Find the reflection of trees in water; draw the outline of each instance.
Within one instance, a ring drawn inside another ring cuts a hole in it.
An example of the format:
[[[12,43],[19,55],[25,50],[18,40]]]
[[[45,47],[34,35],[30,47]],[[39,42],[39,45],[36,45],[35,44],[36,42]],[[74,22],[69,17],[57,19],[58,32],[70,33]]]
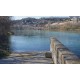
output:
[[[0,16],[0,58],[4,56],[10,54],[8,53],[9,51],[9,37],[8,33],[10,32],[10,26],[9,28],[10,24],[10,17],[6,16]]]
[[[26,36],[30,36],[28,37],[33,36],[46,36],[46,31],[40,30],[13,30],[11,31],[15,34],[13,35],[19,35],[19,36],[21,35]]]

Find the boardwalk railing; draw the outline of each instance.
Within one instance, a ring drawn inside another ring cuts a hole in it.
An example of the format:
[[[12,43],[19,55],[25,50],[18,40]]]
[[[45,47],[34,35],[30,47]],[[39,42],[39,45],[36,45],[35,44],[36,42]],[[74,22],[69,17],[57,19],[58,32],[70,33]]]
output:
[[[78,56],[73,53],[60,42],[55,38],[51,38],[50,49],[50,50],[52,53],[52,58],[55,64],[80,64],[80,60]]]

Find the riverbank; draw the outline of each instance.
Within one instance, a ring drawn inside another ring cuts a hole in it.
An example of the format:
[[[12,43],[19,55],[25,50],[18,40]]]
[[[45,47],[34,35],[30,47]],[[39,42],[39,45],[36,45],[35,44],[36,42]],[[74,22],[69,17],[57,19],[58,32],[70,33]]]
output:
[[[52,58],[46,58],[45,54],[47,53],[51,53],[49,52],[19,52],[21,53],[17,52],[15,52],[11,53],[8,57],[1,59],[0,60],[0,64],[53,64]]]
[[[65,31],[80,31],[80,21],[76,22],[70,21],[65,21],[67,22],[63,22],[50,24],[50,27],[48,27],[52,30]]]
[[[69,31],[73,32],[71,31],[78,32],[80,31],[80,21],[76,22],[70,21],[66,21],[62,22],[58,22],[52,23],[43,24],[42,27],[40,23],[38,26],[30,25],[25,24],[27,25],[17,24],[15,24],[11,26],[11,30],[45,30],[58,31]]]

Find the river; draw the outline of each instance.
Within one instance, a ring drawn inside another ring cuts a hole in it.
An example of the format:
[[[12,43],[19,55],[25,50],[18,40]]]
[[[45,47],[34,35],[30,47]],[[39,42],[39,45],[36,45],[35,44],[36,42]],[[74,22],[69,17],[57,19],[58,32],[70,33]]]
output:
[[[30,52],[35,51],[49,51],[50,49],[50,37],[55,37],[56,38],[61,42],[69,49],[74,53],[78,55],[80,55],[80,33],[70,32],[61,32],[51,31],[37,30],[16,30],[14,35],[10,36],[10,47],[11,51],[16,52],[26,52],[30,51],[28,52],[32,51]]]

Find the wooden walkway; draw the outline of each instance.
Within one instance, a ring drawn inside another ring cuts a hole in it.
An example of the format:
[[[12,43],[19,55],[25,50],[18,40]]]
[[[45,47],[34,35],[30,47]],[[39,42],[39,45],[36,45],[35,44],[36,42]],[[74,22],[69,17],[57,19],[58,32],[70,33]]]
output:
[[[28,52],[26,53],[13,53],[9,56],[6,58],[0,60],[0,64],[53,64],[52,58],[46,58],[45,55],[46,52]]]

